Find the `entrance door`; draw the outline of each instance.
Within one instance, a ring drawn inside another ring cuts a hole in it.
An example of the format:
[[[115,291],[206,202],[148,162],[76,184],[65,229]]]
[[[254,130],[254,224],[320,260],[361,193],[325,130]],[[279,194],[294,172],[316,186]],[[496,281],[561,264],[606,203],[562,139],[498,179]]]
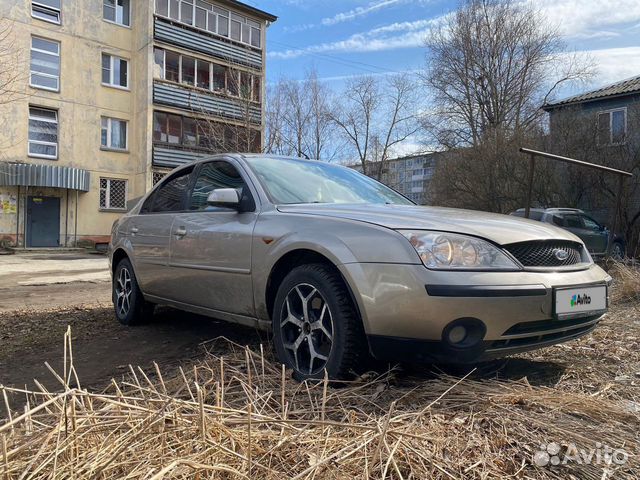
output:
[[[59,247],[60,223],[60,199],[57,197],[28,197],[27,214],[27,247]]]

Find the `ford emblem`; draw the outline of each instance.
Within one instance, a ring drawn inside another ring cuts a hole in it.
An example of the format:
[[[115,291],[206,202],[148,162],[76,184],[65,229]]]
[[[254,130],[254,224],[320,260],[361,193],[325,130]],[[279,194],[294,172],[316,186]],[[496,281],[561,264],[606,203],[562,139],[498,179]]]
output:
[[[554,249],[553,252],[555,257],[560,261],[564,261],[568,259],[569,255],[570,254],[566,251],[561,249]]]

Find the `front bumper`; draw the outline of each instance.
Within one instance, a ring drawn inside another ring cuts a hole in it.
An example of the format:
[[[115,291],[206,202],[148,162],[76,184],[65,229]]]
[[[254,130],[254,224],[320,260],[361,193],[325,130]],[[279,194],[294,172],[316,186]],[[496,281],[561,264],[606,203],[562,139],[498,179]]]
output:
[[[351,287],[362,317],[371,352],[377,358],[400,360],[439,361],[466,363],[485,360],[543,347],[573,339],[591,332],[603,316],[604,311],[598,311],[586,316],[565,320],[553,319],[553,291],[555,287],[609,284],[612,280],[600,267],[593,265],[584,270],[559,272],[524,271],[518,272],[458,272],[429,270],[420,265],[376,264],[345,264],[340,266],[341,272]],[[443,339],[444,330],[451,322],[468,318],[480,320],[486,327],[482,341],[470,348],[454,348]]]

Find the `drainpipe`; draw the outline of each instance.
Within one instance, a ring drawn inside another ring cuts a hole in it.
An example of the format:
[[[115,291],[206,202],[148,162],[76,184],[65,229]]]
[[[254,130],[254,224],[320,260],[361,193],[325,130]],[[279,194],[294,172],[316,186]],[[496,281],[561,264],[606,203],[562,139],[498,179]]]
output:
[[[26,188],[25,197],[25,206],[24,210],[25,210],[23,222],[23,246],[26,250],[27,246],[26,244],[27,232],[27,227],[28,205],[28,201],[29,187],[27,184]]]
[[[68,245],[68,227],[69,205],[69,189],[66,189],[65,219],[65,229],[64,246],[67,247]]]
[[[15,247],[18,248],[19,244],[19,232],[20,210],[20,185],[18,185],[17,201],[16,222],[16,234]]]
[[[78,248],[77,247],[77,235],[78,215],[78,190],[76,190],[75,209],[75,217],[74,238],[74,247]]]

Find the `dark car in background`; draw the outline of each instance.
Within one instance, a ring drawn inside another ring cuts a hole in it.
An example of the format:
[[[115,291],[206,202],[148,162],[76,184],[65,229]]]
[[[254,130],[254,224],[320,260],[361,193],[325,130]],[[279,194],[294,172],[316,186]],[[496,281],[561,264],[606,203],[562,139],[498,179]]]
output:
[[[580,209],[568,208],[548,208],[546,209],[531,209],[529,218],[533,220],[554,224],[573,233],[581,239],[591,254],[595,256],[602,256],[606,254],[609,240],[610,232],[607,228],[599,223]],[[613,236],[610,255],[616,258],[623,258],[625,254],[625,243],[622,237],[615,235]],[[512,216],[525,217],[525,209],[521,208],[511,213]]]

